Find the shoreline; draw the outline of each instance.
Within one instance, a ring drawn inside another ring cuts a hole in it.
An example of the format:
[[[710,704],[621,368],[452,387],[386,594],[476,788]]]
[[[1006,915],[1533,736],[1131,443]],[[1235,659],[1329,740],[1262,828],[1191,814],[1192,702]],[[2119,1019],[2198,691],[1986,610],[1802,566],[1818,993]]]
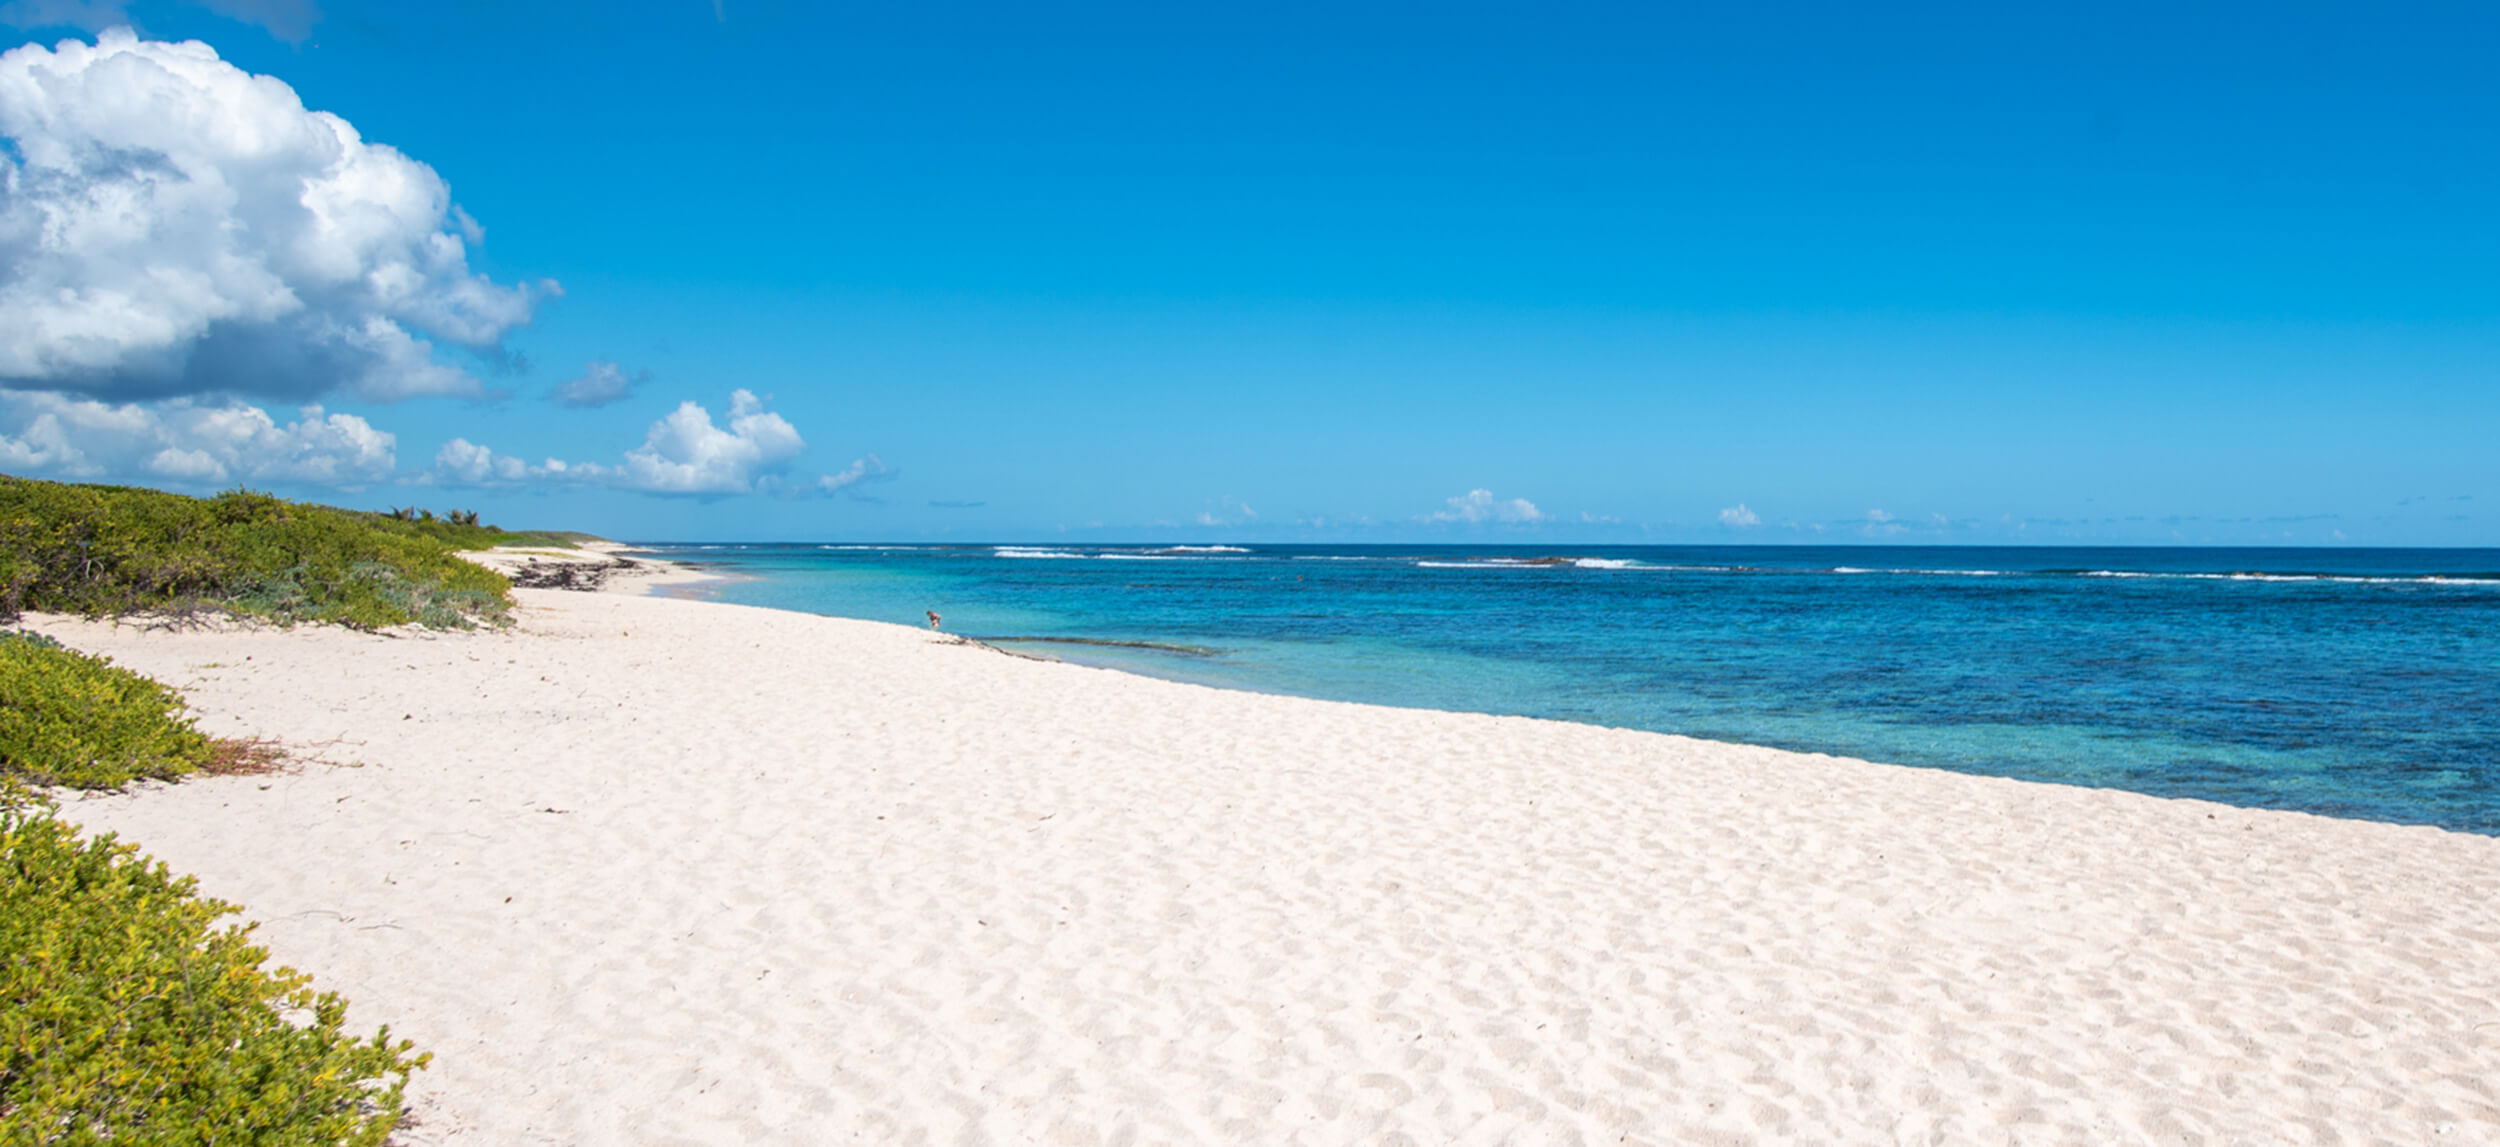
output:
[[[1882,616],[1917,595],[1968,603],[1959,569],[1911,568],[1901,596],[1843,570],[1801,594],[1783,572],[1772,583],[1724,584],[1766,571],[1749,566],[1689,567],[1706,577],[1679,592],[1713,608],[1633,610],[1605,590],[1633,560],[1567,570],[1553,583],[1515,579],[1519,562],[1438,584],[1401,581],[1377,604],[1362,576],[1311,595],[1312,607],[1271,613],[1260,574],[1313,575],[1314,589],[1357,559],[1344,553],[1188,553],[1115,596],[1131,566],[1070,575],[1064,562],[1029,584],[1013,562],[926,565],[888,555],[752,559],[724,555],[745,551],[1004,549],[773,544],[673,547],[664,550],[747,573],[762,585],[716,587],[710,598],[915,626],[924,606],[948,611],[949,631],[1046,658],[1231,689],[1449,711],[1547,717],[1923,767],[2500,835],[2500,790],[2475,778],[2499,722],[2500,675],[2466,657],[2408,662],[2400,651],[2424,642],[2476,643],[2433,609],[2400,608],[2412,589],[2371,588],[2319,608],[2355,611],[2355,624],[2267,647],[2263,658],[2230,658],[2231,626],[2205,622],[2280,588],[2209,571],[2164,574],[2179,581],[2149,612],[2132,607],[2146,581],[2095,577],[2093,594],[2117,594],[2131,618],[2113,638],[2097,614],[2002,569],[1976,570],[2020,591],[1982,596],[2009,603],[1959,612],[1904,642],[1900,617]],[[1825,596],[1815,620],[1786,642],[1754,642],[1706,620],[1728,609],[1776,619]],[[1538,617],[1495,638],[1442,619],[1515,606]],[[2017,623],[2045,636],[2013,650],[1996,637]],[[1330,622],[1333,611],[1377,607],[1396,617]],[[1654,563],[1673,546],[1616,548]],[[1108,557],[1095,546],[1069,545],[1065,557]],[[2091,576],[2079,565],[2049,571],[2062,578]],[[2394,719],[2353,722],[2351,714],[2376,711]],[[2162,652],[2179,647],[2205,651],[2180,660]]]
[[[399,1142],[904,1139],[1376,1142],[1384,1139],[1681,1142],[1733,1135],[1843,1141],[2276,1136],[2296,1127],[2405,1141],[2500,1128],[2500,928],[2487,886],[2500,840],[2469,834],[1892,766],[1594,726],[1226,691],[1055,661],[990,656],[901,625],[617,592],[522,591],[515,631],[384,636],[332,630],[160,632],[41,616],[37,629],[186,690],[209,733],[271,735],[327,761],[275,777],[211,778],[65,803],[66,820],[120,833],[264,923],[258,940],[352,1001],[353,1026],[389,1025],[438,1057],[410,1090],[419,1121]]]
[[[627,544],[602,539],[579,542],[571,549],[520,546],[461,552],[458,557],[504,574],[517,588],[552,589],[591,592],[633,592],[655,596],[703,597],[708,586],[751,580],[747,576],[718,572],[696,564],[655,557],[649,551]],[[626,585],[610,585],[620,578]]]

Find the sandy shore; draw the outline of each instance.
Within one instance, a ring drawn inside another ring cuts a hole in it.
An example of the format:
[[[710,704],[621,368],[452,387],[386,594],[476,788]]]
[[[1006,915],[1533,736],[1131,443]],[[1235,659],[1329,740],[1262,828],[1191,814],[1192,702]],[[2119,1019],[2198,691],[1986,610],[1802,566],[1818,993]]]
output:
[[[706,587],[735,578],[670,560],[632,556],[639,552],[627,544],[591,539],[566,548],[508,547],[464,553],[458,556],[505,574],[516,586],[594,591],[639,593],[663,596],[700,596]]]
[[[70,819],[126,836],[250,911],[275,954],[438,1056],[416,1085],[411,1143],[2242,1143],[2500,1142],[2500,839],[1906,769],[1586,726],[1252,696],[1001,655],[906,628],[653,597],[526,590],[517,631],[458,635],[161,631],[39,618],[39,629],[184,688],[211,732],[275,736],[325,763],[276,777],[209,779],[67,804]]]

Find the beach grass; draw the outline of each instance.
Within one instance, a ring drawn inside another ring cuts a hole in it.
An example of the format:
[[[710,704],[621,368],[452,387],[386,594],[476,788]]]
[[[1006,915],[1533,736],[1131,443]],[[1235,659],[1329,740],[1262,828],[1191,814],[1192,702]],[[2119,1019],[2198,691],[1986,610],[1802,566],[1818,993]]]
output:
[[[512,605],[505,577],[457,557],[458,552],[516,545],[570,548],[587,535],[547,532],[515,532],[477,523],[475,513],[400,510],[385,514],[301,503],[240,489],[205,499],[134,487],[70,484],[0,476],[0,621],[30,610],[97,616],[221,613],[257,618],[283,625],[324,621],[368,630],[406,624],[453,629],[502,622]]]

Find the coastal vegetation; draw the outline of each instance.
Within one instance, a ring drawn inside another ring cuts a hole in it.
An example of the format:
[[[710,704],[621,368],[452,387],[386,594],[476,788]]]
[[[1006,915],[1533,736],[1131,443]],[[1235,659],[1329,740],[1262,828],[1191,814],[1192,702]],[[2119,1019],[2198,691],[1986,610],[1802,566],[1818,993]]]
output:
[[[48,805],[9,780],[0,779],[0,951],[9,955],[0,965],[0,1145],[140,1143],[302,1143],[380,1145],[399,1121],[404,1083],[430,1059],[383,1029],[367,1040],[343,1033],[345,1003],[332,993],[314,993],[301,972],[264,968],[267,951],[249,942],[250,927],[216,927],[235,906],[198,895],[192,877],[178,877],[109,834],[81,841]]]
[[[380,1144],[397,1122],[405,1079],[428,1060],[383,1031],[361,1041],[343,1033],[344,1003],[288,968],[264,969],[267,952],[249,943],[249,929],[215,926],[236,907],[197,895],[195,884],[108,835],[82,841],[30,784],[109,789],[141,777],[169,779],[195,771],[234,771],[268,766],[269,754],[257,745],[208,737],[193,726],[174,690],[24,630],[0,632],[0,954],[0,1141],[1,1146],[127,1142]]]
[[[0,631],[0,775],[30,784],[95,789],[117,788],[139,778],[169,780],[203,768],[229,772],[251,755],[248,745],[215,740],[199,732],[184,715],[182,699],[169,687],[26,631]]]
[[[0,630],[0,1146],[121,1142],[382,1144],[399,1121],[405,1081],[430,1060],[384,1030],[364,1040],[344,1034],[344,1003],[249,943],[250,928],[217,926],[236,906],[198,895],[195,884],[108,835],[81,840],[38,785],[110,790],[140,779],[271,768],[276,754],[260,744],[213,738],[195,728],[175,690],[28,630]],[[510,532],[479,523],[475,512],[403,508],[384,514],[299,503],[240,489],[204,499],[129,487],[66,484],[0,476],[0,622],[34,609],[92,616],[226,614],[287,625],[319,621],[369,629],[408,624],[457,629],[504,621],[510,606],[507,579],[456,554],[508,545],[570,548],[585,535]]]
[[[297,502],[239,488],[207,499],[133,487],[69,484],[0,476],[0,621],[32,609],[85,615],[227,613],[285,624],[328,622],[369,629],[408,624],[450,629],[502,621],[511,607],[503,576],[456,557],[457,552],[513,545],[570,547],[585,535],[511,532],[478,523],[472,511],[440,516],[412,508],[377,514]]]

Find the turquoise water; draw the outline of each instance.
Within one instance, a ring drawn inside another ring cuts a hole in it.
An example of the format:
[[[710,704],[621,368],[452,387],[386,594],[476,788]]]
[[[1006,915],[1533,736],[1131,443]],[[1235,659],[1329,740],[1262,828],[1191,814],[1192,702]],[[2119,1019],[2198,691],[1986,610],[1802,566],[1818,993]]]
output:
[[[1047,655],[1175,679],[1301,696],[1566,719],[1973,772],[2500,834],[2500,551],[1826,547],[1188,547],[1108,546],[844,547],[754,545],[653,548],[750,576],[719,591],[725,601],[914,624],[935,608],[952,631]]]

